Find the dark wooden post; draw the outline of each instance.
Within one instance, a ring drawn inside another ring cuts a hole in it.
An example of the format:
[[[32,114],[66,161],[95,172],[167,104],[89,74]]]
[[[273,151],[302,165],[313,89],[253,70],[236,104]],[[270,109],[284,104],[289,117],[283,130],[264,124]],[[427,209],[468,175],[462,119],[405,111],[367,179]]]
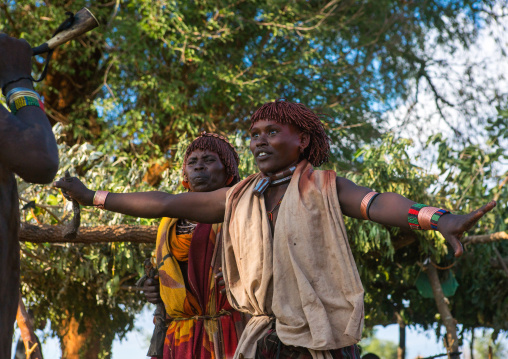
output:
[[[406,336],[406,325],[403,318],[402,317],[399,312],[395,312],[396,319],[399,326],[399,344],[397,350],[397,359],[405,359]]]
[[[26,310],[20,292],[19,296],[19,300],[18,309],[16,317],[17,323],[20,329],[21,333],[21,337],[24,343],[26,355],[26,359],[42,359],[42,356],[39,344],[38,343],[31,320]]]
[[[432,288],[436,304],[442,320],[447,332],[446,335],[446,346],[450,359],[459,358],[459,354],[450,354],[453,353],[458,353],[459,346],[456,325],[456,321],[453,317],[448,306],[447,300],[443,292],[441,284],[439,280],[438,273],[432,262],[425,268]]]

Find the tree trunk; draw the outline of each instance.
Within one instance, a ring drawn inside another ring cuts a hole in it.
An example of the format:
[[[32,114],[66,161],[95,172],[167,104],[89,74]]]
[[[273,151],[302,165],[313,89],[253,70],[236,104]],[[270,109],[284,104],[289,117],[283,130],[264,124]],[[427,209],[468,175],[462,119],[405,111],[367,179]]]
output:
[[[90,227],[80,227],[76,238],[72,240],[64,239],[64,233],[65,226],[39,225],[34,225],[23,223],[19,232],[19,240],[23,242],[42,243],[85,243],[89,244],[98,243],[123,242],[146,243],[155,243],[157,232],[157,226],[127,225],[104,226]]]
[[[452,354],[458,352],[459,346],[456,327],[456,321],[453,317],[450,311],[439,280],[437,269],[431,263],[427,266],[426,271],[431,285],[438,310],[447,332],[446,337],[446,346],[450,359],[459,358],[459,354]]]
[[[84,328],[79,328],[79,322],[72,316],[70,315],[62,321],[58,329],[62,354],[62,359],[98,359],[101,352],[101,338],[100,334],[92,329],[93,328],[92,324],[86,316],[84,318]],[[109,354],[106,358],[110,358]]]
[[[397,350],[397,359],[405,359],[406,336],[406,325],[400,313],[396,312],[395,313],[396,318],[399,326],[399,344]]]
[[[474,346],[475,332],[475,328],[473,328],[471,332],[470,352],[470,359],[474,359]]]
[[[42,359],[40,344],[39,344],[33,328],[33,323],[27,312],[22,299],[21,292],[19,295],[19,301],[16,319],[21,332],[21,337],[24,343],[26,356],[27,359]]]

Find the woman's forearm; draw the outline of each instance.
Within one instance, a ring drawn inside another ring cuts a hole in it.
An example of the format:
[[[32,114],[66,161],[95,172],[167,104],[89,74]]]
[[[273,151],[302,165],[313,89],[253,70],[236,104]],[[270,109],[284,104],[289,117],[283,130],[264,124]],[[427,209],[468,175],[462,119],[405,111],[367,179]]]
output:
[[[151,192],[127,193],[109,193],[106,198],[105,205],[106,210],[112,211],[136,217],[147,218],[159,218],[170,215],[167,210],[168,204],[171,200],[172,195],[164,192],[153,191]]]
[[[72,177],[68,178],[62,178],[52,184],[61,189],[65,194],[74,199],[83,206],[89,206],[103,204],[105,210],[112,211],[136,217],[147,218],[159,218],[164,217],[183,218],[203,223],[219,223],[223,221],[224,216],[226,195],[228,188],[224,188],[211,192],[190,192],[173,195],[168,193],[155,191],[149,192],[127,193],[108,193],[104,200],[104,193],[101,194],[87,188],[78,178]]]
[[[408,219],[408,211],[415,202],[395,193],[386,192],[379,195],[374,199],[369,209],[369,216],[372,221],[385,225],[394,226],[404,228],[409,228]]]

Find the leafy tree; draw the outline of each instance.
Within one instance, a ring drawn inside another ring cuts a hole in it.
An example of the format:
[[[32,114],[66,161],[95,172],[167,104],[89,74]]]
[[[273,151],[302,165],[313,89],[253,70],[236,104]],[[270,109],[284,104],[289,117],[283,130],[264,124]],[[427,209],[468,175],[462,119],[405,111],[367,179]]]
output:
[[[414,93],[426,89],[441,106],[446,101],[435,81],[441,77],[432,70],[451,68],[429,48],[453,53],[474,43],[478,30],[494,17],[488,14],[503,1],[430,1],[422,2],[378,1],[325,1],[293,2],[267,1],[173,2],[137,0],[125,2],[94,1],[45,2],[24,0],[0,2],[1,31],[26,39],[34,45],[44,42],[68,10],[76,11],[86,4],[103,24],[101,28],[55,51],[50,74],[38,89],[44,95],[47,111],[59,138],[61,158],[61,176],[66,168],[82,177],[90,186],[119,192],[149,190],[179,191],[180,161],[187,141],[203,130],[225,132],[240,150],[242,175],[256,171],[246,145],[249,113],[260,104],[278,98],[299,101],[330,116],[324,122],[334,145],[331,165],[341,175],[380,191],[395,191],[419,201],[467,211],[478,205],[486,194],[506,199],[507,193],[502,174],[492,176],[504,155],[502,137],[506,138],[505,112],[482,127],[492,138],[492,150],[474,143],[456,144],[444,136],[434,137],[428,146],[439,146],[438,168],[441,178],[417,165],[410,148],[415,142],[399,139],[399,132],[383,134],[387,125],[386,113],[413,99]],[[62,339],[64,357],[70,357],[68,335],[74,327],[81,357],[108,357],[114,334],[123,335],[132,325],[134,314],[140,310],[142,298],[128,290],[142,272],[141,265],[152,245],[127,243],[93,244],[22,244],[23,293],[36,308],[36,317],[52,319],[55,334]],[[392,323],[396,312],[410,324],[430,325],[437,320],[434,301],[420,297],[413,284],[426,257],[449,263],[443,239],[434,233],[411,233],[357,221],[346,221],[366,292],[366,326]],[[492,243],[479,246],[478,253],[464,258],[452,269],[462,284],[458,291],[470,289],[481,295],[462,294],[451,299],[451,305],[467,329],[477,324],[472,316],[479,311],[486,314],[480,325],[504,328],[499,314],[507,307],[501,296],[490,306],[482,291],[489,289],[486,279],[493,274],[502,281],[502,272],[486,263],[492,254]],[[21,206],[34,199],[35,207],[22,209],[24,222],[61,225],[69,211],[60,194],[51,188],[20,183]],[[83,226],[155,223],[105,212],[83,211]],[[506,230],[506,201],[471,234]],[[504,244],[495,244],[502,256],[508,250]],[[481,273],[474,270],[479,263],[489,269]],[[40,72],[42,65],[39,57],[34,67]],[[474,115],[475,106],[470,105],[468,115]]]
[[[497,338],[493,340],[492,333],[485,332],[484,336],[475,339],[474,352],[474,356],[478,358],[485,358],[500,359],[508,357],[508,349],[504,340],[502,340],[507,338]],[[489,356],[489,352],[491,350],[492,356]]]
[[[372,353],[377,355],[383,359],[397,359],[397,346],[394,342],[387,340],[383,340],[378,338],[374,337],[370,337],[366,339],[362,340],[361,344],[362,350],[362,355],[365,355],[367,353]]]

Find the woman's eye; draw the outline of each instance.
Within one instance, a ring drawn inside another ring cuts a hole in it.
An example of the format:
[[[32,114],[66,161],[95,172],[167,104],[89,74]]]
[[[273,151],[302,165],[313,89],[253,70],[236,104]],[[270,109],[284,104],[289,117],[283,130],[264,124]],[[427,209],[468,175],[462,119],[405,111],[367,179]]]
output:
[[[259,134],[257,133],[253,134],[250,136],[253,138],[258,138],[259,136]]]
[[[270,130],[269,133],[271,135],[275,134],[278,132],[275,130]]]

